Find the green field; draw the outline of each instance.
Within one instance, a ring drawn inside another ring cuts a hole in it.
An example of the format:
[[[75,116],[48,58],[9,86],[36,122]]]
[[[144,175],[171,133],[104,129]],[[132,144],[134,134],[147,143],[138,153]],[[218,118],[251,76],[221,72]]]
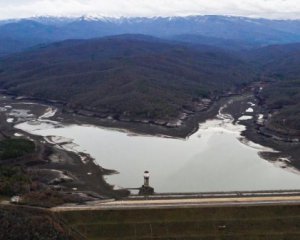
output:
[[[300,240],[300,206],[264,206],[262,207],[226,207],[192,208],[160,209],[134,210],[110,210],[88,211],[76,211],[59,213],[59,217],[63,219],[69,227],[78,231],[88,239],[94,240],[115,239],[172,239],[189,240],[193,239],[218,240]]]

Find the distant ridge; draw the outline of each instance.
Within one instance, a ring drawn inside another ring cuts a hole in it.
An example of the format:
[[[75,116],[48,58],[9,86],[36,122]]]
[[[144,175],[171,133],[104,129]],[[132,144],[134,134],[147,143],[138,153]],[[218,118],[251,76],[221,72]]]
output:
[[[300,42],[300,20],[279,20],[257,19],[241,17],[217,16],[196,16],[178,17],[128,18],[124,17],[118,18],[113,18],[98,16],[66,17],[52,17],[48,16],[40,17],[34,17],[26,19],[16,19],[0,21],[0,41],[3,47],[0,47],[0,57],[4,55],[21,51],[29,47],[39,44],[49,43],[69,39],[85,39],[98,38],[106,36],[125,34],[144,34],[176,41],[186,42],[190,44],[206,44],[230,50],[241,50],[274,44],[282,44]],[[11,43],[7,43],[7,39],[11,39]]]
[[[23,25],[23,31],[28,30],[24,23],[29,22],[36,22],[52,28],[59,27],[55,30],[59,38],[68,38],[72,37],[79,38],[100,37],[106,35],[110,35],[128,33],[137,33],[158,36],[158,37],[182,34],[192,34],[229,39],[253,41],[267,43],[297,42],[300,38],[300,20],[276,20],[223,16],[207,15],[209,16],[166,17],[155,17],[151,18],[143,17],[129,18],[125,17],[117,18],[97,16],[65,17],[52,17],[48,16],[42,17],[34,17],[26,19],[18,19],[6,21],[0,21],[0,34],[4,37],[2,30],[3,26],[8,24],[7,29],[13,22],[14,27],[16,24]]]

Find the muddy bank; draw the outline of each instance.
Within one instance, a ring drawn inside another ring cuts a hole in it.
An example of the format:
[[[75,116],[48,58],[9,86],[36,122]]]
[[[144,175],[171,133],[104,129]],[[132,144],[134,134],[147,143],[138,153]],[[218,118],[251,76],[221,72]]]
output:
[[[185,138],[197,130],[199,124],[198,123],[214,117],[220,107],[225,101],[219,99],[223,97],[233,95],[233,93],[224,93],[224,96],[217,96],[212,99],[201,99],[191,102],[191,107],[182,107],[177,117],[170,119],[166,119],[162,118],[160,119],[134,118],[130,118],[118,113],[109,111],[104,111],[104,112],[92,110],[87,106],[78,108],[70,105],[66,102],[57,101],[49,99],[37,98],[26,96],[19,96],[4,89],[0,90],[0,92],[17,100],[29,101],[47,105],[54,106],[59,110],[53,118],[55,120],[60,121],[65,124],[91,124],[106,127],[124,129],[141,134],[158,135],[170,136],[171,137]],[[239,90],[244,92],[244,89]]]
[[[42,105],[55,107],[58,110],[55,115],[51,119],[55,121],[58,121],[64,124],[89,124],[108,128],[125,129],[133,133],[151,135],[161,135],[166,137],[185,138],[196,132],[199,126],[199,123],[204,122],[209,119],[213,119],[217,114],[219,109],[233,94],[231,93],[202,104],[191,111],[180,113],[181,117],[169,121],[157,120],[133,120],[120,118],[108,117],[106,115],[102,116],[96,113],[68,107],[67,103],[53,100],[41,99],[23,96],[18,96],[10,93],[5,90],[0,91],[4,96],[17,101],[30,102],[34,102]],[[241,92],[245,91],[245,89],[239,91]],[[180,122],[180,124],[176,123]]]
[[[189,116],[184,120],[180,126],[174,127],[163,126],[158,124],[152,123],[144,123],[136,121],[123,121],[112,119],[102,118],[96,117],[86,116],[82,114],[71,113],[67,113],[59,108],[59,110],[53,119],[59,121],[61,121],[65,124],[89,124],[102,127],[108,128],[123,129],[130,132],[139,134],[150,135],[160,135],[165,137],[178,138],[187,138],[199,129],[199,123],[204,122],[209,119],[213,119],[216,115],[218,113],[219,109],[230,97],[225,97],[221,99],[212,103],[207,110],[203,111],[197,112]]]
[[[112,198],[118,198],[129,195],[127,190],[114,190],[113,187],[106,183],[104,177],[115,172],[111,170],[104,169],[94,163],[94,161],[89,155],[83,156],[66,150],[58,144],[48,143],[44,138],[13,128],[16,124],[37,119],[41,117],[50,121],[52,115],[50,110],[52,106],[37,103],[26,100],[18,100],[6,95],[0,95],[0,140],[10,138],[27,138],[35,142],[36,148],[34,153],[23,158],[5,161],[0,162],[3,164],[12,166],[14,165],[23,166],[29,173],[33,180],[48,185],[51,189],[67,192],[76,193],[99,199]]]
[[[264,119],[268,114],[264,108],[260,105],[258,100],[252,92],[248,93],[250,94],[243,95],[238,98],[227,107],[224,111],[232,115],[235,122],[239,121],[239,123],[245,126],[246,130],[242,132],[242,136],[249,140],[264,146],[274,149],[277,152],[262,152],[261,155],[264,159],[275,162],[276,161],[284,167],[292,166],[300,170],[300,143],[296,141],[292,141],[286,136],[285,138],[277,135],[277,133],[269,131],[266,135],[266,130],[264,126]]]
[[[266,159],[272,161],[277,161],[278,159],[285,164],[293,166],[300,170],[300,142],[293,142],[278,140],[276,134],[269,133],[271,135],[266,135],[262,133],[261,126],[257,125],[254,121],[246,121],[244,124],[247,128],[245,132],[243,132],[243,136],[250,140],[261,144],[265,146],[269,147],[279,152],[275,153],[262,153],[262,156]]]

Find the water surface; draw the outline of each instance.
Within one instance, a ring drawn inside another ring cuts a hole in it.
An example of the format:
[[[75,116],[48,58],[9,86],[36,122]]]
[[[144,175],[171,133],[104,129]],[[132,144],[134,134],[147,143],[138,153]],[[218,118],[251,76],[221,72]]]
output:
[[[17,125],[16,127],[40,136],[59,136],[63,138],[52,138],[52,140],[59,142],[67,141],[66,147],[73,150],[89,153],[99,165],[105,168],[117,170],[119,173],[107,177],[107,181],[114,185],[128,188],[141,187],[143,180],[143,173],[146,169],[151,172],[150,183],[154,188],[156,192],[184,192],[219,191],[298,189],[300,185],[300,175],[294,169],[284,169],[261,158],[258,153],[262,151],[273,151],[251,142],[246,144],[241,141],[241,132],[245,128],[238,124],[234,125],[230,116],[219,113],[217,119],[208,121],[200,125],[199,130],[186,140],[165,138],[156,136],[146,136],[134,135],[120,131],[92,126],[83,126],[77,125],[54,127],[54,122],[45,122],[41,125],[31,125],[27,122]]]

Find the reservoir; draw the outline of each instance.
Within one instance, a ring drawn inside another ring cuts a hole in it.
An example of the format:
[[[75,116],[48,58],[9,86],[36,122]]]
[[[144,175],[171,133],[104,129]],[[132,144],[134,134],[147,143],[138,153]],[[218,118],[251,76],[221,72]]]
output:
[[[17,125],[16,128],[38,135],[46,137],[53,142],[62,143],[65,149],[89,154],[94,158],[96,163],[104,168],[116,170],[118,174],[106,176],[106,180],[117,188],[133,188],[140,187],[143,182],[143,173],[146,169],[151,173],[150,184],[158,192],[183,192],[263,190],[297,189],[300,185],[300,176],[296,169],[290,168],[282,168],[282,164],[277,164],[261,158],[259,152],[272,150],[245,140],[240,136],[245,127],[239,123],[233,124],[233,120],[230,115],[222,114],[222,107],[216,118],[201,124],[197,132],[186,139],[175,139],[158,136],[149,136],[132,134],[121,130],[107,129],[89,125],[63,125],[39,118],[34,124],[28,121]]]

